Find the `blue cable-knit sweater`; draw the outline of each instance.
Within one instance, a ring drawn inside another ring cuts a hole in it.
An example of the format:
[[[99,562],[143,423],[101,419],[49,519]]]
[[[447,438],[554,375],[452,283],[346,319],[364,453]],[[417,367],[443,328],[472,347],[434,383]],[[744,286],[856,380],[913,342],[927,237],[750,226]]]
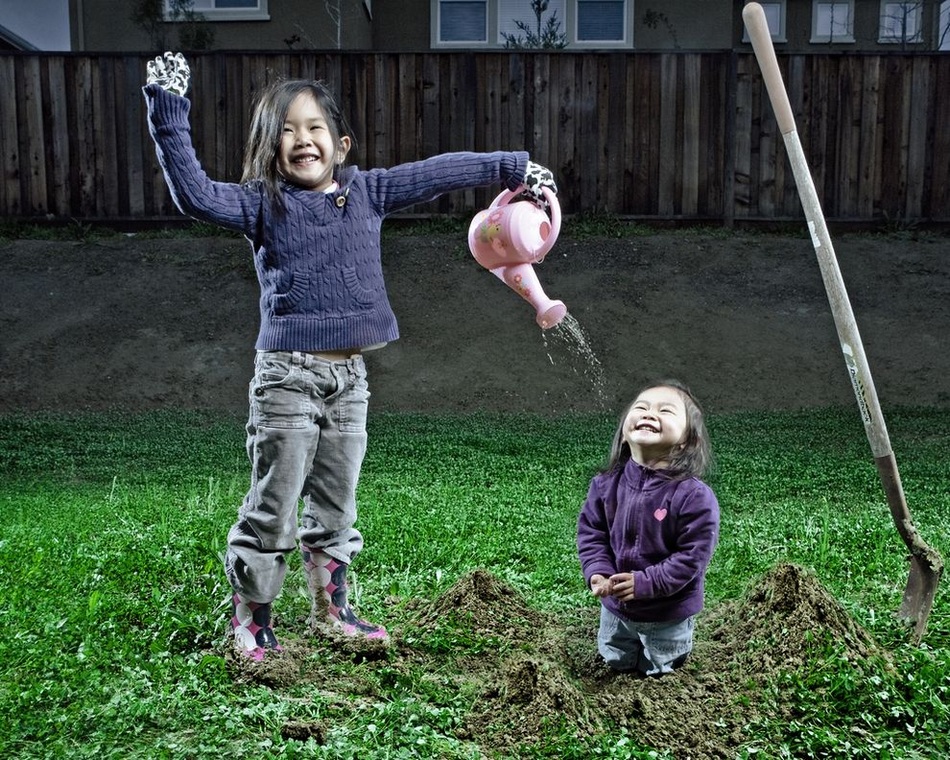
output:
[[[397,323],[386,292],[381,263],[380,233],[383,218],[388,214],[453,190],[500,183],[513,190],[521,184],[529,157],[525,152],[449,153],[387,169],[360,170],[352,166],[343,180],[343,189],[333,194],[307,190],[288,184],[283,185],[284,209],[276,208],[260,182],[237,184],[212,181],[201,168],[192,145],[189,127],[190,101],[153,84],[145,87],[149,126],[165,177],[177,207],[188,216],[243,233],[250,242],[260,287],[260,328],[256,344],[258,350],[330,351],[379,345],[399,338]],[[346,192],[345,204],[336,204],[341,193]]]

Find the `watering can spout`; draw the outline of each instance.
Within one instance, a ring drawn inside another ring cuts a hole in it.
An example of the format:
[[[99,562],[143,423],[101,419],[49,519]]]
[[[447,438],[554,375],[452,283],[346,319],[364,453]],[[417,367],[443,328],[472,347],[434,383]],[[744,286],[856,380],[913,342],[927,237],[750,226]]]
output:
[[[549,299],[542,289],[532,266],[542,261],[556,241],[560,228],[560,209],[556,196],[545,187],[543,191],[551,210],[551,216],[530,201],[510,202],[523,188],[514,191],[506,190],[497,196],[488,209],[476,214],[470,226],[468,239],[470,251],[479,264],[494,274],[535,308],[537,322],[542,329],[553,327],[563,319],[567,311],[562,301]]]
[[[548,329],[558,324],[566,315],[567,311],[566,307],[562,301],[548,298],[541,286],[534,270],[530,264],[524,263],[515,265],[499,267],[490,271],[494,274],[532,306],[535,310],[537,324],[543,329]]]

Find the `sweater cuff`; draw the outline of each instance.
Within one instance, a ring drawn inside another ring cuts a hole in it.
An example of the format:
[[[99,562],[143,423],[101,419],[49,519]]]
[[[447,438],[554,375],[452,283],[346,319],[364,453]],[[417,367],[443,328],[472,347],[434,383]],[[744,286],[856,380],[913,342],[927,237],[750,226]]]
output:
[[[652,599],[655,595],[652,579],[645,571],[633,571],[632,573],[634,580],[634,591],[636,599]]]
[[[158,84],[153,83],[145,86],[143,90],[151,113],[157,117],[156,121],[163,123],[186,121],[190,112],[190,100],[167,91]]]
[[[512,159],[510,168],[507,164],[504,169],[507,176],[505,183],[508,190],[515,191],[523,184],[529,158],[529,153],[522,151],[518,151],[510,154]]]

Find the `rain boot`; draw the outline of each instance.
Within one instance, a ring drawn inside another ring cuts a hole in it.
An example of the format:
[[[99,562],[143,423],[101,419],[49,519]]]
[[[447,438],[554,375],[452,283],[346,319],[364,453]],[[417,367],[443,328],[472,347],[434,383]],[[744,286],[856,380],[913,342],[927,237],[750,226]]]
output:
[[[282,651],[271,627],[271,603],[259,603],[248,601],[235,592],[232,598],[232,615],[231,624],[235,641],[235,647],[238,652],[256,661],[262,661],[267,650]]]
[[[389,638],[385,628],[361,619],[356,614],[348,602],[347,565],[316,549],[303,545],[301,552],[312,603],[310,622],[311,627],[317,630],[328,626],[348,636],[359,636],[374,640],[384,640]]]

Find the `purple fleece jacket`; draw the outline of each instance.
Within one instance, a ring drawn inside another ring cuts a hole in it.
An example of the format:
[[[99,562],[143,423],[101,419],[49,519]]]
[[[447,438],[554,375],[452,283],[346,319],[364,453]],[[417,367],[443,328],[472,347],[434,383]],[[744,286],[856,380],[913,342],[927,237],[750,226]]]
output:
[[[529,157],[525,152],[451,153],[387,169],[349,169],[338,192],[326,194],[283,185],[284,211],[275,208],[259,182],[240,184],[211,181],[196,158],[189,130],[190,101],[153,84],[144,87],[150,130],[165,177],[177,207],[191,217],[243,233],[250,242],[260,287],[260,328],[256,344],[258,350],[328,351],[379,345],[398,338],[398,327],[386,293],[381,262],[380,231],[385,215],[454,190],[501,183],[513,191],[522,183]]]
[[[578,519],[577,546],[583,575],[589,586],[591,576],[598,574],[608,577],[616,573],[634,573],[635,599],[622,603],[612,596],[602,598],[601,603],[615,615],[631,621],[666,622],[684,619],[699,612],[703,606],[705,572],[718,540],[719,526],[719,506],[713,491],[699,479],[672,480],[660,470],[652,470],[631,459],[623,467],[594,477]]]

